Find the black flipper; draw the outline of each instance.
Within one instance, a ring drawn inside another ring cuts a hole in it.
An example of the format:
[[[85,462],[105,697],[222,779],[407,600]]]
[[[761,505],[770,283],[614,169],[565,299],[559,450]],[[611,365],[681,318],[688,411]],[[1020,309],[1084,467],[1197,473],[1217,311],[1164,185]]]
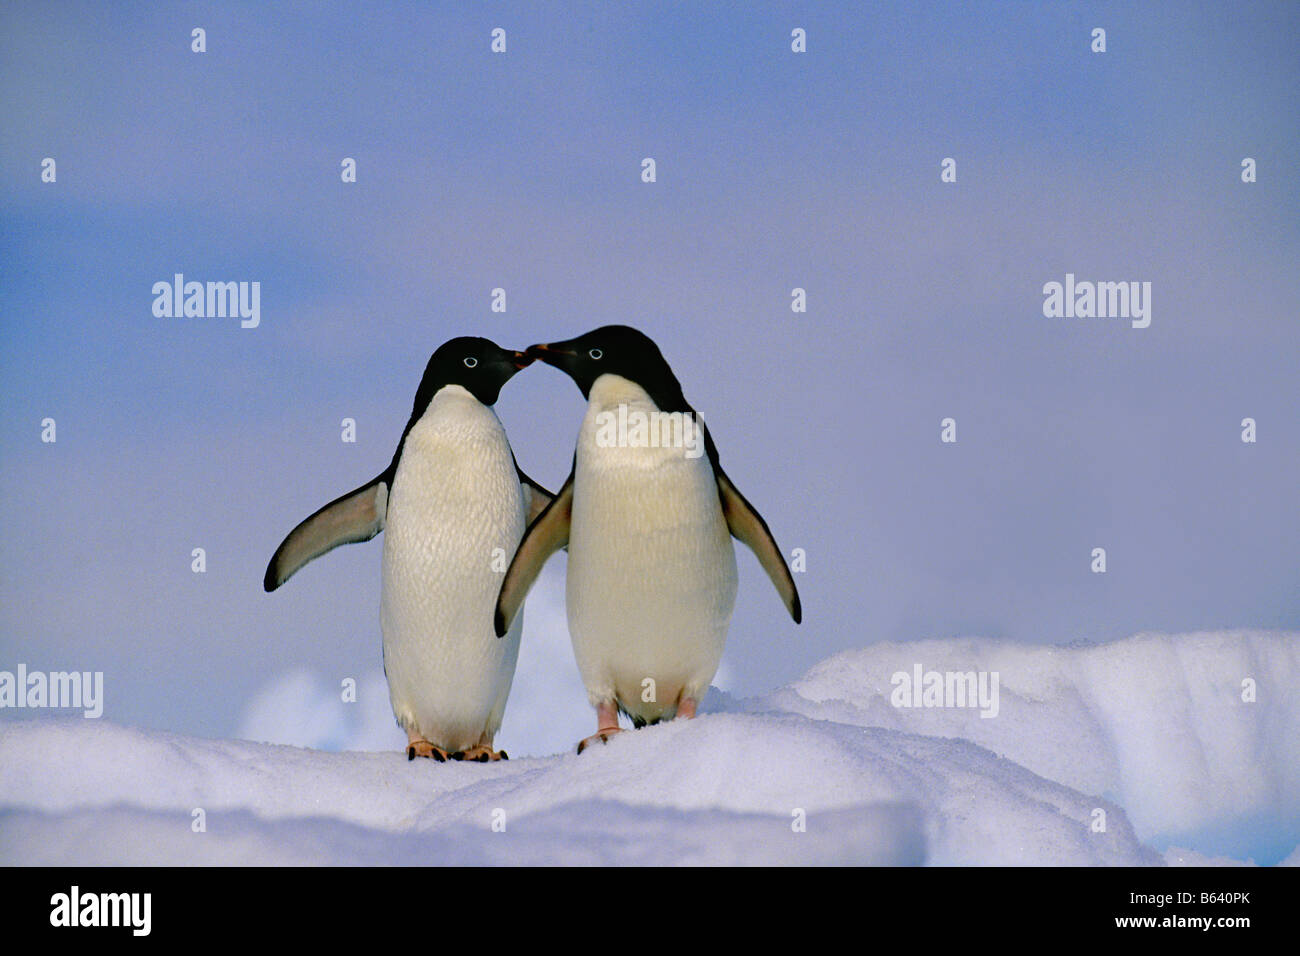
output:
[[[752,550],[774,585],[795,622],[801,622],[801,603],[793,577],[765,521],[736,488],[715,461],[714,468],[724,515],[731,534]]]
[[[305,564],[340,545],[369,540],[384,529],[390,479],[386,471],[370,482],[334,500],[297,525],[282,542],[269,562],[264,578],[264,589],[268,592],[274,591]]]
[[[516,462],[516,470],[524,495],[526,514],[526,527],[531,525],[550,503],[555,496],[519,469]]]
[[[573,497],[574,475],[572,470],[564,485],[530,525],[519,545],[503,581],[496,607],[494,618],[495,631],[498,637],[504,636],[547,559],[556,551],[568,545]]]

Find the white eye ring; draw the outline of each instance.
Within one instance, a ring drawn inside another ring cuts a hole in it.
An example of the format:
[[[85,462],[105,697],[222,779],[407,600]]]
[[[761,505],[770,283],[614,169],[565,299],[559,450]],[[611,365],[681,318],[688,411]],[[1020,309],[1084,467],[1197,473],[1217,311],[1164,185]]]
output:
[[[603,353],[601,349],[597,348],[592,348],[589,352],[590,357],[594,360],[599,360],[603,357]]]
[[[478,360],[473,357],[466,357],[464,360],[464,365],[468,368],[475,368],[478,364]]]

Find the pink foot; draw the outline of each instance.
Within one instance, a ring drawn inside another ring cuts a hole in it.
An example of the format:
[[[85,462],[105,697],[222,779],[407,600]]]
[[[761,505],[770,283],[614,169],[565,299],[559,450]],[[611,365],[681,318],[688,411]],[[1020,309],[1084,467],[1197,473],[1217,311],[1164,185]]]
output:
[[[597,709],[598,723],[598,729],[597,733],[581,740],[577,746],[577,753],[581,754],[588,746],[598,741],[604,743],[612,736],[623,731],[618,725],[618,721],[616,705],[612,702],[600,704]]]
[[[414,760],[416,756],[430,758],[443,763],[450,757],[449,753],[414,733],[408,733],[407,761]]]
[[[449,755],[452,760],[461,761],[489,762],[509,759],[507,754],[504,750],[498,751],[493,750],[489,745],[480,744],[467,750],[454,752]]]

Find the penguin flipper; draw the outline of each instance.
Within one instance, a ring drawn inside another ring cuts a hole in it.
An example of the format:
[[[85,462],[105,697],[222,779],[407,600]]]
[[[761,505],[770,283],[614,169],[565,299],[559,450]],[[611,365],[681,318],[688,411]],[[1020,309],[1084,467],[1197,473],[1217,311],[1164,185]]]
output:
[[[494,615],[494,627],[498,638],[505,635],[530,589],[548,558],[555,552],[568,545],[573,498],[574,475],[572,471],[564,485],[530,525],[524,535],[503,580]]]
[[[774,585],[794,621],[800,624],[802,615],[801,603],[793,577],[765,521],[736,488],[722,470],[715,465],[715,472],[724,516],[731,534],[751,549]]]
[[[386,472],[367,484],[332,501],[298,524],[282,542],[269,562],[264,578],[264,589],[268,592],[274,591],[305,564],[340,545],[369,540],[384,529],[389,486],[388,473]]]
[[[525,499],[526,517],[526,526],[531,524],[545,509],[555,496],[520,470],[516,463],[516,468]]]

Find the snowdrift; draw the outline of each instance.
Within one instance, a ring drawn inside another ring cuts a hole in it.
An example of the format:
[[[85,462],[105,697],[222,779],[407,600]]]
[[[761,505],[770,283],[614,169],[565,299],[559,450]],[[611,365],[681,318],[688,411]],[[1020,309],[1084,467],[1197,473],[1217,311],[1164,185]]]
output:
[[[1296,862],[1300,814],[1300,706],[1292,692],[1300,678],[1300,635],[1254,632],[1143,636],[1096,647],[1040,648],[977,640],[875,646],[824,660],[801,679],[765,697],[738,701],[712,693],[701,717],[624,734],[581,756],[568,753],[488,765],[408,761],[402,753],[330,753],[285,746],[184,737],[87,720],[43,719],[0,723],[0,864],[882,864],[1144,865],[1149,863]],[[895,708],[890,676],[919,664],[927,670],[999,672],[999,714],[987,719],[971,708]],[[1242,701],[1242,680],[1254,681],[1256,700]]]
[[[828,658],[796,682],[762,700],[762,706],[845,724],[905,730],[929,736],[960,737],[981,745],[1038,774],[1081,792],[1104,795],[1123,807],[1142,840],[1163,850],[1174,844],[1224,856],[1276,863],[1300,844],[1300,633],[1233,631],[1171,635],[1143,634],[1110,644],[1072,647],[1030,647],[973,639],[877,645]],[[1000,709],[996,719],[980,719],[960,710],[890,707],[890,674],[911,669],[916,661],[937,671],[999,671]],[[1254,702],[1242,700],[1246,681],[1253,683]]]

